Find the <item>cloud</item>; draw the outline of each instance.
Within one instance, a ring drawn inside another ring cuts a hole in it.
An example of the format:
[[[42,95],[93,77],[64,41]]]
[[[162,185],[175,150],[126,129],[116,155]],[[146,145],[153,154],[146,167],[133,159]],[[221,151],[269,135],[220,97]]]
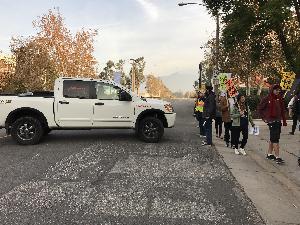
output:
[[[150,17],[153,20],[157,20],[159,16],[158,8],[152,3],[147,0],[136,0],[144,9]]]

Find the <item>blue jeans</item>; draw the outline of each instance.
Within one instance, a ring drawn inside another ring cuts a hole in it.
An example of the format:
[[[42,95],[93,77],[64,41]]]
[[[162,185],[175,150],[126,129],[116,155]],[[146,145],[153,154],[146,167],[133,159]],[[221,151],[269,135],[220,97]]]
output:
[[[212,120],[210,117],[209,119],[205,119],[205,131],[207,142],[208,145],[212,145]]]

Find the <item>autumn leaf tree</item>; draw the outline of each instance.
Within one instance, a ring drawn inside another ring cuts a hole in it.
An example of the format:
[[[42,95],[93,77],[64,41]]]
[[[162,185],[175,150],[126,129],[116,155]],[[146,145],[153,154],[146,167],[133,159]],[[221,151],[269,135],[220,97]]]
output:
[[[64,20],[59,10],[55,8],[54,10],[49,10],[48,13],[43,15],[33,22],[33,26],[37,29],[37,34],[25,39],[21,37],[13,38],[11,42],[11,50],[16,58],[16,72],[14,78],[18,87],[15,88],[38,90],[51,90],[54,84],[53,82],[56,78],[61,76],[80,77],[96,77],[96,61],[93,55],[94,49],[94,39],[97,34],[97,30],[79,30],[74,36],[66,26]]]
[[[155,97],[157,96],[163,98],[172,98],[174,97],[172,92],[165,86],[161,79],[158,78],[151,74],[147,76],[146,81],[146,89],[148,94],[150,94],[150,96]]]
[[[0,92],[7,92],[9,91],[7,87],[11,80],[14,74],[15,68],[15,58],[11,56],[1,55],[1,50],[0,52]]]

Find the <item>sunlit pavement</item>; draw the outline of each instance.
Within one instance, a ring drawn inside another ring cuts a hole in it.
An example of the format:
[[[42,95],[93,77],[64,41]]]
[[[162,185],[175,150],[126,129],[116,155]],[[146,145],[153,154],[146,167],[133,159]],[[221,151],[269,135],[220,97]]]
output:
[[[214,149],[201,147],[201,142],[192,113],[193,102],[185,100],[176,100],[174,107],[177,113],[176,128],[166,129],[162,142],[155,144],[146,144],[137,140],[132,130],[55,131],[49,134],[40,145],[32,146],[17,146],[10,137],[0,139],[0,224],[130,224],[252,224],[263,224],[262,220],[251,202],[237,183],[224,163]],[[2,129],[0,137],[6,136]]]

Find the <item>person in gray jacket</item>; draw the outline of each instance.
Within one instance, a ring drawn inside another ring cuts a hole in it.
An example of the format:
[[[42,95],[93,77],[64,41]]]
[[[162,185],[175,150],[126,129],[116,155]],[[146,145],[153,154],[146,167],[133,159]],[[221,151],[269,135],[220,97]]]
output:
[[[205,101],[204,104],[203,118],[205,118],[205,125],[206,143],[205,141],[201,144],[204,145],[212,145],[212,119],[216,118],[215,117],[216,111],[216,98],[211,85],[206,85]]]

